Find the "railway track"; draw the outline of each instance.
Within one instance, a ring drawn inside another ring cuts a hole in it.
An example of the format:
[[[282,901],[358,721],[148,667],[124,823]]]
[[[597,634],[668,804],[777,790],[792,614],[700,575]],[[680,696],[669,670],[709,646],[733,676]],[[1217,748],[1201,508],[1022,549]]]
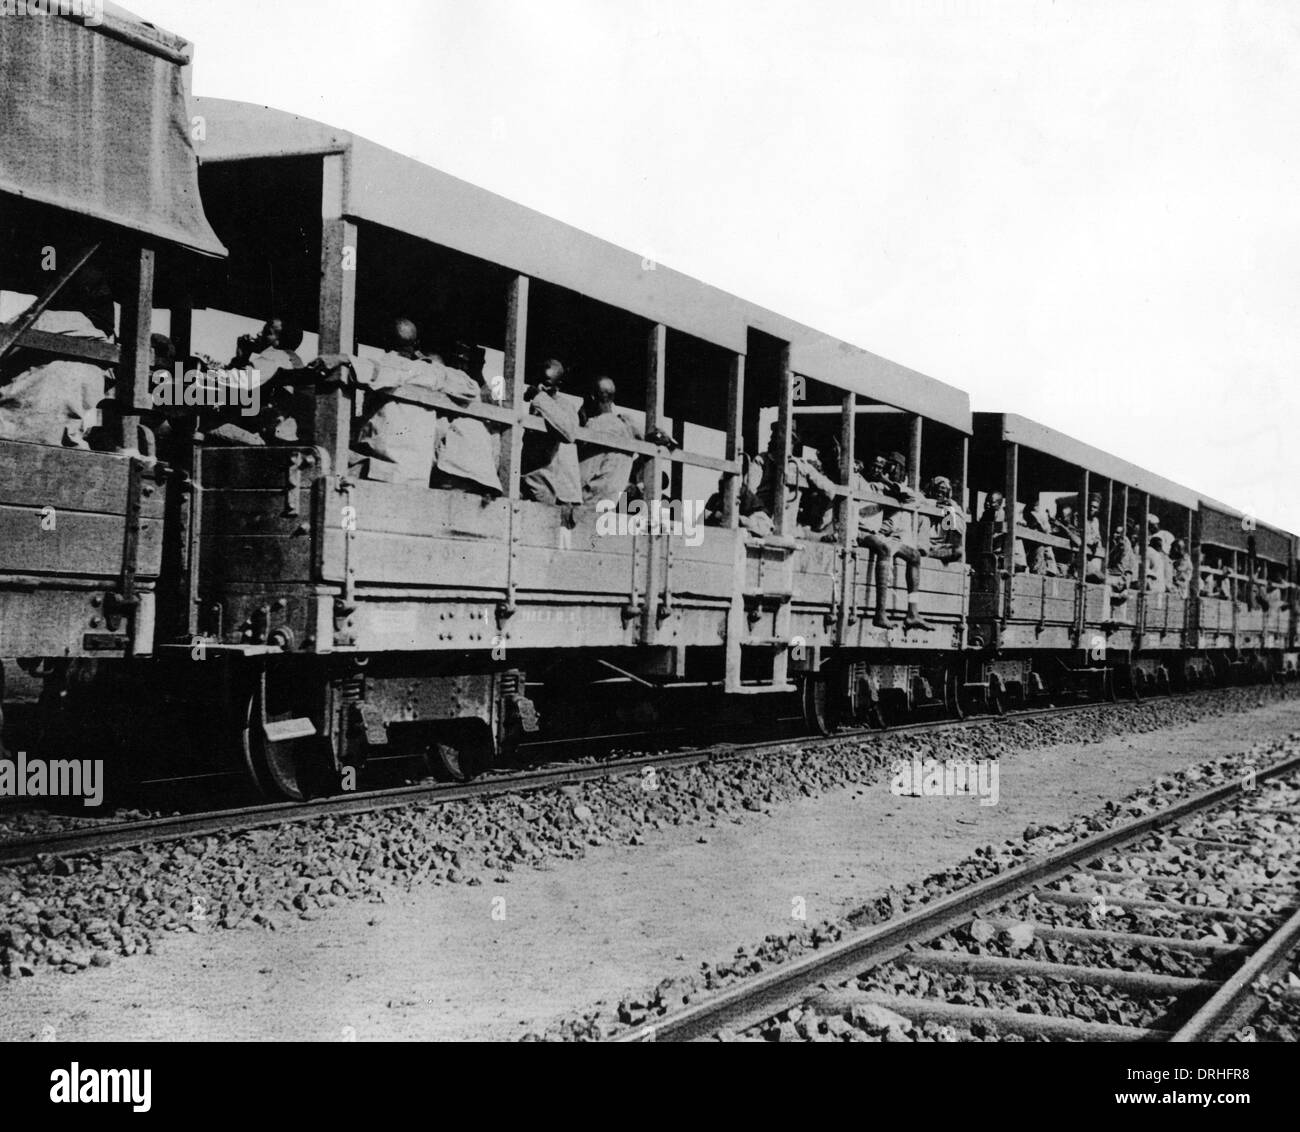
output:
[[[426,783],[324,797],[304,802],[276,801],[126,821],[111,821],[0,839],[0,867],[24,863],[46,856],[73,856],[218,834],[228,834],[327,817],[366,813],[418,803],[438,804],[553,788],[653,769],[675,769],[703,763],[734,760],[776,748],[798,746],[811,749],[861,737],[940,733],[991,724],[1013,723],[1107,707],[1105,703],[1088,702],[1013,710],[1003,715],[924,721],[894,726],[885,731],[869,728],[844,729],[827,736],[785,737],[617,757],[579,764],[558,762],[537,768],[491,773],[468,783]]]
[[[613,1040],[686,1041],[736,1035],[782,1040],[840,1040],[856,1029],[882,1040],[908,1040],[907,1027],[939,1040],[957,1040],[958,1032],[1025,1040],[1184,1042],[1224,1040],[1244,1025],[1262,1002],[1251,989],[1281,972],[1300,941],[1300,873],[1300,748],[1245,781],[1224,784],[1049,853],[745,981],[738,986]],[[1111,924],[1134,917],[1149,927],[1147,931],[1117,930]],[[1257,869],[1256,880],[1239,883],[1243,867]],[[1261,824],[1272,844],[1260,841]]]

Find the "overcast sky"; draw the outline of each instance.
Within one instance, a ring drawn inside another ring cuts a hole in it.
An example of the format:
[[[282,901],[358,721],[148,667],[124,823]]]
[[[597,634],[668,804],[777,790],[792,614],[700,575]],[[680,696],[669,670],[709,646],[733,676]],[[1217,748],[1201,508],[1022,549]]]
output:
[[[195,42],[194,93],[264,103],[343,127],[968,391],[976,409],[1014,410],[1300,532],[1300,457],[1292,440],[1300,413],[1300,9],[1295,3],[958,0],[541,0],[127,0],[127,7]]]

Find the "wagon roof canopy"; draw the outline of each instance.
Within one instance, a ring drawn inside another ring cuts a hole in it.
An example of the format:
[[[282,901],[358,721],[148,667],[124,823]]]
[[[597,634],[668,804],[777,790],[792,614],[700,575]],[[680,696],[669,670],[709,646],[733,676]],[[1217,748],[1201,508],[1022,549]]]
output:
[[[4,18],[0,46],[0,192],[62,209],[206,254],[223,257],[227,252],[208,224],[202,208],[182,73],[191,53],[187,42],[110,3],[105,3],[102,23],[92,26],[73,16],[29,14]]]
[[[207,135],[199,150],[204,163],[334,153],[346,154],[347,167],[343,211],[353,219],[380,224],[552,283],[742,354],[747,350],[747,326],[791,342],[791,368],[806,376],[970,432],[970,400],[965,392],[790,320],[657,263],[651,271],[642,267],[642,256],[348,132],[283,111],[226,99],[195,99],[196,111],[204,116]]]
[[[989,420],[997,430],[1002,439],[1048,455],[1181,506],[1196,510],[1202,497],[1194,491],[1102,450],[1039,423],[1015,414],[981,412],[976,414],[977,421]]]

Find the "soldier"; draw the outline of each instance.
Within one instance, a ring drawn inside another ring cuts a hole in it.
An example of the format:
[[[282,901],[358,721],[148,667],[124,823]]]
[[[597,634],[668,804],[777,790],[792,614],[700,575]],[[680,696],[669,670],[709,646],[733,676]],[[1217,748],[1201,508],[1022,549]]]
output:
[[[966,528],[966,517],[963,509],[953,498],[951,480],[941,475],[935,477],[931,483],[931,497],[942,514],[936,519],[930,516],[921,516],[922,528],[918,542],[918,550],[923,554],[945,563],[962,561],[964,557],[964,539]]]
[[[1084,538],[1086,558],[1085,565],[1085,577],[1088,582],[1101,583],[1105,581],[1105,549],[1102,537],[1100,520],[1101,498],[1100,493],[1090,493],[1088,500],[1088,511],[1084,531]]]
[[[532,414],[541,417],[547,429],[541,436],[531,432],[526,435],[524,447],[524,474],[521,481],[522,497],[537,502],[558,505],[561,509],[564,526],[575,526],[574,511],[583,501],[581,470],[575,439],[580,426],[577,410],[561,393],[567,374],[566,367],[559,359],[549,358],[544,362],[541,377],[524,393]]]
[[[859,543],[876,552],[876,610],[872,623],[879,628],[888,628],[885,606],[890,568],[894,557],[902,560],[906,565],[907,611],[903,624],[905,629],[929,630],[933,627],[918,614],[921,552],[916,547],[911,512],[904,509],[916,500],[916,493],[906,484],[907,466],[905,456],[896,452],[887,455],[879,466],[883,468],[879,479],[867,478],[866,490],[871,502],[878,502],[880,510],[880,533],[865,532],[859,536]]]
[[[593,504],[606,500],[617,502],[627,491],[635,461],[634,454],[616,449],[605,449],[592,446],[579,462],[583,497],[586,503]],[[631,418],[617,409],[615,383],[608,376],[601,376],[595,383],[591,398],[592,408],[586,419],[586,430],[616,440],[643,440],[643,429]]]
[[[458,403],[468,405],[479,401],[479,387],[470,376],[420,352],[419,330],[410,319],[398,317],[389,322],[385,336],[386,350],[377,358],[342,355],[321,356],[311,366],[327,370],[346,365],[357,384],[377,394],[377,403],[366,415],[357,433],[355,450],[368,459],[367,478],[459,488],[491,496],[502,492],[486,428],[478,419],[458,417],[444,421],[436,410],[426,405],[384,395],[397,394],[404,388],[441,394]]]

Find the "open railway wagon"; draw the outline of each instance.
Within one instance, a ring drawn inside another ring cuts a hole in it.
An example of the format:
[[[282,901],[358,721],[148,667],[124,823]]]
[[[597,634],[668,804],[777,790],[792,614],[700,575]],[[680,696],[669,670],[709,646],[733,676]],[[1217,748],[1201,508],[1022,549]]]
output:
[[[1198,517],[1198,573],[1202,592],[1195,629],[1195,645],[1220,682],[1242,682],[1259,679],[1293,678],[1297,675],[1296,600],[1296,537],[1259,522],[1253,517],[1220,503],[1202,497]]]
[[[44,684],[46,705],[55,710],[71,688],[95,683],[98,674],[153,653],[169,479],[141,417],[149,410],[150,337],[155,273],[187,258],[225,254],[201,210],[184,81],[190,50],[186,42],[109,4],[96,27],[59,14],[6,17],[0,36],[0,275],[7,321],[0,323],[0,702],[4,697],[5,674],[22,670]]]
[[[1177,540],[1182,551],[1195,557],[1194,530],[1199,498],[1186,488],[1013,413],[975,413],[971,476],[976,492],[969,547],[974,573],[970,612],[971,651],[966,686],[975,697],[982,695],[995,710],[1047,692],[1083,691],[1108,698],[1186,686],[1212,677],[1207,662],[1192,645],[1195,601],[1166,591],[1147,592],[1147,549],[1154,517],[1165,541]],[[1135,534],[1135,553],[1127,564],[1112,563],[1112,546],[1124,530]]]
[[[970,608],[970,646],[965,687],[997,709],[1033,695],[1084,692],[1109,698],[1201,686],[1295,669],[1294,646],[1294,539],[1204,499],[1190,490],[1041,425],[1012,414],[975,413],[972,457],[975,520],[970,529],[969,552],[975,572]],[[1199,577],[1230,574],[1242,597],[1256,570],[1266,570],[1277,585],[1268,613],[1239,601],[1200,593]],[[1148,569],[1173,569],[1171,558],[1184,561],[1184,591],[1147,577]],[[1149,541],[1158,537],[1166,555],[1163,564],[1147,556]],[[1005,500],[1014,500],[1014,525],[1008,525]],[[1127,556],[1120,541],[1128,533],[1134,552]]]
[[[909,453],[911,480],[940,471],[962,485],[970,407],[961,392],[822,335],[348,133],[263,107],[199,99],[201,184],[207,214],[232,251],[228,264],[195,275],[178,322],[192,330],[184,350],[229,351],[233,333],[274,314],[308,328],[301,353],[329,359],[302,412],[298,444],[257,447],[195,445],[176,646],[225,666],[229,719],[242,722],[247,767],[267,790],[297,797],[368,761],[426,750],[444,771],[461,776],[488,765],[539,725],[572,729],[613,703],[629,724],[704,715],[724,692],[751,705],[800,693],[812,726],[873,701],[874,689],[889,684],[902,706],[943,705],[964,629],[965,564],[927,569],[921,611],[936,627],[925,634],[902,629],[902,607],[892,600],[887,629],[869,624],[870,571],[856,542],[854,502],[840,489],[835,535],[799,538],[792,438],[840,441],[839,483],[849,482],[853,458],[887,445]],[[636,524],[630,506],[610,515],[531,501],[520,490],[525,451],[546,429],[525,401],[527,383],[556,355],[565,359],[581,388],[602,373],[616,379],[619,407],[649,436],[671,435],[672,445],[582,429],[574,435],[581,456],[612,451],[644,464],[636,476],[645,499],[666,502],[672,522]],[[482,421],[498,448],[499,496],[395,481],[356,449],[357,426],[380,403],[415,405],[448,421]],[[336,356],[375,357],[387,322],[399,314],[417,322],[425,345],[457,340],[478,356],[485,396],[459,402],[423,388],[360,389]],[[770,536],[738,529],[745,455],[767,447],[781,478]],[[717,526],[698,521],[716,492]]]

